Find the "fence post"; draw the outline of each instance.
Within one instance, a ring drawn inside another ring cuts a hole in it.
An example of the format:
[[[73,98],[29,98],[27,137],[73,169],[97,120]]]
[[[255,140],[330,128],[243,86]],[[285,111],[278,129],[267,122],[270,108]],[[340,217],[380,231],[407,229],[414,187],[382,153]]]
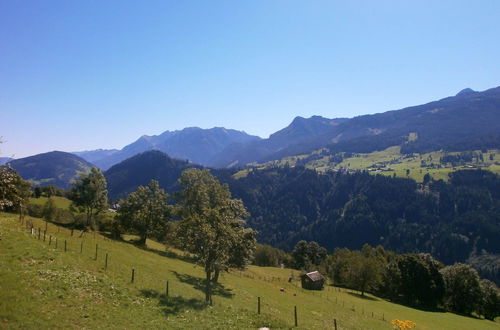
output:
[[[131,282],[132,284],[134,281],[135,273],[135,269],[132,269]]]
[[[258,299],[258,307],[257,305],[258,309],[258,314],[262,313],[261,312],[261,297],[257,297]]]
[[[335,318],[334,321],[334,329],[337,330],[337,322]]]
[[[80,252],[82,255],[83,249],[83,241],[82,239],[80,248]]]
[[[299,326],[298,325],[297,312],[297,308],[298,307],[294,306],[294,311],[295,327]]]
[[[95,254],[95,258],[93,259],[97,260],[98,250],[98,244],[96,244]]]
[[[108,262],[108,253],[106,253],[105,258],[105,270],[107,270]]]
[[[41,229],[39,227],[38,230],[38,240],[40,240]]]
[[[46,240],[46,230],[44,232],[43,239],[44,243]]]
[[[67,242],[68,241],[64,240],[64,252],[68,251],[67,250]]]
[[[169,280],[167,280],[166,283],[166,297],[170,296],[169,295]]]

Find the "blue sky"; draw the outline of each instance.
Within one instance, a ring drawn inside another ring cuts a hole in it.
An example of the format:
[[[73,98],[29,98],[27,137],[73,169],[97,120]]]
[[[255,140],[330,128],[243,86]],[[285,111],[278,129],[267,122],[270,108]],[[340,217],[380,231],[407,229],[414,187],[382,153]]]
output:
[[[53,150],[72,151],[101,148],[121,148],[144,134],[150,135],[191,126],[206,128],[222,126],[265,137],[288,124],[296,116],[347,117],[390,110],[423,103],[455,94],[464,87],[482,90],[500,85],[500,1],[380,1],[275,1],[271,0],[233,1],[152,1],[13,1],[0,1],[0,135],[4,141],[0,148],[1,155],[20,157]]]

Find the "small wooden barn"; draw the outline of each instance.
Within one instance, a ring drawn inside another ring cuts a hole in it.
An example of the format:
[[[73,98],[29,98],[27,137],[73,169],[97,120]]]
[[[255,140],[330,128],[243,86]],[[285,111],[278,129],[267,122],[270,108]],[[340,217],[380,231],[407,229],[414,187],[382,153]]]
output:
[[[310,290],[322,290],[324,285],[325,279],[323,275],[321,275],[318,271],[314,271],[302,275],[301,278],[301,282],[302,288]]]

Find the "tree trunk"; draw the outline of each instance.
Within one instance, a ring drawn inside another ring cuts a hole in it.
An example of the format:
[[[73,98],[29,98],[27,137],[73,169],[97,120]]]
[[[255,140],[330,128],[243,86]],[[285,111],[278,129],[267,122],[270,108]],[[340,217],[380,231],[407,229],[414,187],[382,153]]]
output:
[[[219,276],[220,272],[220,267],[216,266],[215,268],[214,277],[212,278],[212,282],[215,283],[219,282],[218,281]]]
[[[211,289],[212,291],[211,284],[211,272],[210,270],[206,270],[206,286],[205,290],[206,298],[206,304],[209,304],[211,301],[211,293],[212,295]]]
[[[145,234],[141,234],[140,237],[139,243],[140,245],[144,245],[145,247],[146,243],[147,235]]]

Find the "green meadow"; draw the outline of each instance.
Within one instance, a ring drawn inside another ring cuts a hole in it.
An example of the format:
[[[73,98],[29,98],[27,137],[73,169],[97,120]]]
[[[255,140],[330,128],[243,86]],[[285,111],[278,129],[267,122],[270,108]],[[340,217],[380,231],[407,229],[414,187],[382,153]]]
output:
[[[31,217],[36,231],[34,235],[12,214],[0,213],[0,329],[76,328],[121,328],[228,329],[286,328],[295,327],[294,308],[297,307],[298,329],[331,329],[336,318],[339,329],[391,329],[390,319],[410,320],[417,323],[417,329],[500,329],[500,323],[442,312],[427,312],[392,303],[370,295],[362,298],[358,293],[330,286],[320,292],[307,291],[300,288],[299,274],[297,270],[251,266],[245,271],[234,270],[224,274],[216,288],[212,306],[204,306],[203,271],[185,253],[149,240],[146,248],[138,247],[129,241],[114,241],[100,234],[84,233],[76,232],[49,223],[44,237],[45,221]],[[257,297],[261,297],[261,314],[257,313]],[[134,269],[134,281],[132,284],[132,269]],[[38,239],[38,227],[41,231]]]
[[[444,165],[440,165],[440,160],[445,154],[452,155],[460,154],[456,152],[447,153],[439,151],[422,154],[413,154],[411,157],[400,153],[400,147],[394,146],[381,151],[369,153],[354,153],[352,157],[344,158],[342,162],[338,163],[331,162],[330,157],[326,156],[316,159],[308,161],[305,165],[306,168],[314,169],[320,172],[331,170],[347,169],[352,170],[367,170],[374,174],[380,174],[389,176],[404,177],[408,177],[413,179],[418,182],[422,182],[425,175],[429,174],[436,180],[442,179],[447,181],[451,172],[464,169],[481,168],[495,173],[500,174],[500,150],[494,149],[482,152],[480,150],[472,151],[476,153],[482,153],[483,160],[479,163],[472,163],[460,166],[453,167],[449,164]],[[306,159],[309,155],[298,155],[284,158],[278,161],[271,161],[264,164],[254,164],[256,169],[262,169],[273,166],[295,166],[299,160]],[[236,173],[233,177],[238,178],[246,176],[249,170],[245,169]],[[435,167],[426,166],[422,166],[422,162],[429,164],[435,164]],[[312,153],[312,155],[321,153],[321,149]],[[493,159],[489,158],[491,154],[495,155]]]
[[[49,197],[53,200],[55,206],[58,208],[65,209],[69,209],[71,202],[70,200],[64,197],[56,196],[51,196],[53,197]],[[44,206],[43,205],[48,201],[48,197],[41,197],[37,198],[30,198],[29,201],[31,204]]]

